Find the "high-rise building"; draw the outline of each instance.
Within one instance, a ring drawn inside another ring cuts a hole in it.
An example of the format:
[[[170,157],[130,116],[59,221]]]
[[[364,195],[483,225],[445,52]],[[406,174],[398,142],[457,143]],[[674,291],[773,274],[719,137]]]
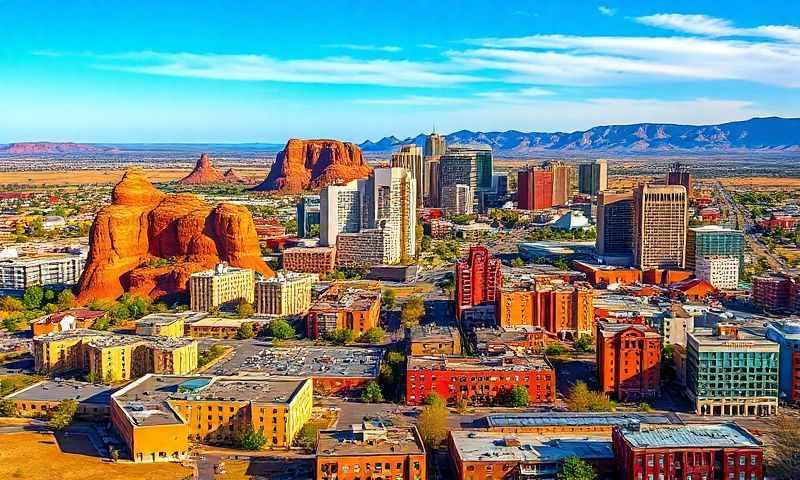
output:
[[[354,180],[344,185],[331,185],[322,189],[320,196],[320,245],[325,246],[335,246],[338,233],[354,233],[359,231],[361,227],[362,212],[361,197],[359,190],[360,180]]]
[[[275,276],[258,280],[255,285],[255,311],[261,314],[276,315],[297,315],[307,311],[311,303],[311,291],[313,286],[319,279],[318,274],[291,272],[278,272]]]
[[[190,309],[196,311],[208,311],[224,304],[243,300],[252,304],[254,297],[255,271],[248,269],[230,267],[224,264],[218,264],[214,269],[190,274],[189,283]]]
[[[552,173],[552,204],[559,206],[565,205],[569,202],[571,195],[571,188],[570,184],[572,167],[560,161],[551,161],[546,164],[546,168]]]
[[[779,374],[779,345],[763,337],[741,332],[733,325],[719,323],[714,332],[696,331],[687,333],[686,392],[698,415],[727,416],[763,416],[777,413]]]
[[[433,132],[426,137],[423,154],[426,157],[437,157],[444,154],[447,148],[446,141],[446,137]]]
[[[688,206],[685,187],[679,186],[645,185],[638,186],[634,193],[634,236],[633,249],[635,263],[641,270],[654,269],[683,269],[685,265],[685,257],[686,235],[688,223]]]
[[[786,312],[791,313],[800,311],[800,278],[790,275],[779,273],[768,273],[763,275],[755,276],[752,279],[752,302],[757,306],[767,311],[774,312]]]
[[[321,214],[320,243],[325,246],[332,246],[336,244],[338,235],[343,233],[356,234],[364,230],[385,230],[392,243],[384,255],[390,258],[413,257],[415,253],[416,203],[416,183],[409,170],[402,168],[375,168],[368,179],[355,180],[343,186],[328,186],[321,191]]]
[[[605,190],[598,193],[597,208],[597,226],[596,249],[597,255],[602,258],[616,257],[621,258],[631,258],[633,253],[634,205],[633,190]]]
[[[356,233],[344,233],[337,236],[336,255],[336,266],[348,268],[367,268],[375,265],[396,263],[400,261],[401,254],[396,235],[390,229],[363,229]]]
[[[597,195],[599,192],[607,189],[607,183],[608,173],[606,160],[602,159],[598,159],[591,163],[579,164],[579,192],[584,194],[593,195]]]
[[[469,185],[475,194],[481,191],[490,191],[492,184],[493,161],[491,147],[487,145],[454,145],[447,148],[446,153],[441,156],[439,161],[440,175],[440,189],[448,185],[462,184]]]
[[[312,235],[312,230],[319,232],[320,218],[320,195],[309,195],[303,197],[296,206],[298,235],[299,238],[307,238],[320,235]],[[314,225],[318,228],[313,229]]]
[[[497,300],[499,291],[502,286],[502,273],[500,260],[492,257],[487,249],[482,246],[470,247],[468,259],[456,262],[455,269],[456,316],[460,318],[463,311],[471,307],[484,304],[494,304]]]
[[[426,172],[426,181],[424,187],[425,206],[436,208],[440,207],[440,163],[439,156],[434,157],[425,157],[424,159]]]
[[[553,207],[553,175],[551,171],[536,167],[530,167],[518,172],[517,193],[517,200],[518,208],[522,210],[541,210]]]
[[[440,193],[440,205],[447,216],[469,215],[473,213],[474,197],[474,193],[468,185],[458,184],[456,185],[448,185],[444,187]]]
[[[598,372],[601,389],[604,393],[612,394],[622,401],[638,401],[656,397],[660,391],[661,338],[656,331],[646,325],[603,322],[597,324],[597,358]]]
[[[796,319],[773,321],[766,331],[766,338],[779,344],[780,348],[779,371],[779,386],[781,399],[789,403],[800,404],[800,323]]]
[[[709,255],[696,258],[698,259],[694,271],[697,278],[706,281],[714,287],[718,289],[731,290],[738,288],[740,266],[738,257],[730,255]]]
[[[666,181],[667,185],[682,185],[686,189],[688,198],[692,199],[692,177],[687,167],[679,163],[675,163],[671,165],[670,170],[667,175]]]
[[[427,181],[425,167],[423,160],[422,149],[416,145],[402,145],[399,152],[394,153],[391,158],[391,166],[408,169],[416,183],[416,204],[422,206],[424,199],[424,186]]]
[[[712,256],[716,257],[723,256],[729,256],[738,259],[740,272],[743,267],[744,261],[744,233],[740,230],[735,230],[715,225],[709,225],[688,229],[687,233],[686,262],[686,269],[695,270],[699,258]]]

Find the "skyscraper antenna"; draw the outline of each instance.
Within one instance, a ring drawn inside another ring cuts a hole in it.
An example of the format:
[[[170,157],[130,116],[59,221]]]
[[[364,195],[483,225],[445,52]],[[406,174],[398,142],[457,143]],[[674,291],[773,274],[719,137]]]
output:
[[[434,133],[435,135],[436,131],[435,126],[435,121],[433,124],[433,128],[432,133]]]

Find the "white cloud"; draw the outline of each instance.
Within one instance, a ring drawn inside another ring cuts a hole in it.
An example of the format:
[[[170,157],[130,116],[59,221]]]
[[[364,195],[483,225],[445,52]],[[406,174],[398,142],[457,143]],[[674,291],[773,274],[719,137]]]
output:
[[[616,13],[616,9],[609,7],[605,5],[601,5],[597,7],[599,12],[603,15],[608,16],[614,16]]]
[[[421,106],[431,106],[458,105],[466,103],[468,100],[464,98],[454,97],[440,97],[430,96],[408,95],[398,98],[374,99],[361,99],[353,101],[357,104],[374,105],[388,105]]]
[[[789,25],[766,25],[749,28],[738,28],[729,20],[697,14],[671,14],[661,13],[647,16],[636,17],[634,20],[639,23],[656,27],[684,33],[717,37],[755,37],[768,38],[791,42],[800,43],[800,28]]]
[[[476,96],[496,101],[509,102],[519,102],[526,101],[534,97],[540,97],[553,95],[556,93],[551,90],[538,87],[529,87],[513,91],[489,91],[476,93]]]
[[[468,50],[446,52],[454,61],[468,69],[480,69],[507,72],[504,81],[544,85],[627,85],[637,83],[683,80],[737,80],[789,87],[800,87],[800,45],[778,42],[758,42],[743,40],[690,37],[648,37],[536,35],[523,37],[476,39],[467,42],[480,47]]]
[[[375,45],[353,44],[330,44],[325,47],[332,48],[345,49],[359,51],[373,51],[394,53],[402,51],[402,48],[398,46],[388,45]]]
[[[347,57],[330,57],[319,59],[284,60],[264,55],[244,55],[149,52],[145,51],[110,55],[90,55],[98,68],[155,75],[222,80],[266,81],[301,83],[376,85],[398,87],[443,87],[470,82],[482,82],[482,78],[468,75],[450,66],[439,63],[380,59],[364,60]]]

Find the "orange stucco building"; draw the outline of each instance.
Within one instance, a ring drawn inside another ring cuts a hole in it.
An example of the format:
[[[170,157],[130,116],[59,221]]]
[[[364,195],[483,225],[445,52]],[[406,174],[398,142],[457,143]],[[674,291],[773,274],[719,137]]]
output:
[[[381,306],[381,290],[366,290],[347,287],[341,284],[334,284],[319,296],[317,300],[311,307],[307,315],[307,333],[310,338],[319,338],[338,329],[348,329],[353,331],[357,336],[374,327],[378,326]]]
[[[563,336],[571,335],[576,338],[582,335],[592,335],[594,314],[593,300],[594,294],[592,287],[587,282],[577,282],[570,284],[555,282],[535,282],[531,290],[505,288],[499,294],[496,309],[497,324],[501,327],[511,327],[527,325],[540,327],[549,332]]]

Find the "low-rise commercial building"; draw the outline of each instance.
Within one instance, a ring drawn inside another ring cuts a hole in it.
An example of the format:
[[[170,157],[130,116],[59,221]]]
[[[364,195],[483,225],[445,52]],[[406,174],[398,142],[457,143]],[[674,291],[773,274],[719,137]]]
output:
[[[324,275],[334,272],[336,255],[334,247],[294,247],[285,249],[283,253],[283,268],[288,271],[296,272],[313,273]]]
[[[13,402],[18,415],[26,417],[42,417],[57,409],[63,400],[75,400],[78,406],[77,416],[84,419],[99,421],[109,419],[109,399],[115,388],[107,386],[72,380],[44,380],[7,395],[4,399]]]
[[[289,272],[278,272],[275,276],[257,281],[255,285],[255,309],[257,313],[261,314],[287,316],[305,313],[311,305],[311,292],[313,285],[319,281],[319,275],[311,273]]]
[[[307,315],[307,334],[309,338],[319,338],[338,329],[348,329],[353,331],[357,336],[378,325],[379,321],[381,300],[381,294],[379,290],[369,290],[350,288],[342,284],[334,284],[321,294],[312,305]]]
[[[146,336],[182,337],[184,335],[185,323],[183,314],[161,313],[154,313],[141,318],[136,323],[136,334]]]
[[[601,479],[614,478],[615,466],[612,444],[608,439],[602,436],[572,436],[556,435],[552,436],[524,433],[512,434],[500,432],[478,431],[450,431],[448,438],[448,446],[456,480],[485,479],[489,478],[506,479],[554,479],[561,469],[563,461],[570,457],[577,457],[591,464]]]
[[[361,424],[351,425],[349,430],[324,430],[319,432],[316,454],[316,480],[352,480],[372,478],[376,479],[380,478],[396,480],[426,480],[426,462],[425,447],[416,427],[387,427],[378,422],[365,422]]]
[[[661,345],[661,336],[654,330],[646,325],[599,322],[597,326],[597,360],[599,381],[602,391],[624,401],[637,401],[657,397],[660,391]]]
[[[648,426],[644,425],[615,428],[613,432],[613,447],[619,471],[618,478],[624,480],[685,479],[764,480],[762,443],[746,430],[732,423],[720,424],[696,424],[681,426]]]
[[[341,233],[337,236],[336,251],[336,267],[359,268],[382,264],[390,264],[397,263],[400,259],[400,251],[391,247],[396,241],[396,233],[389,229],[364,229],[354,233]]]
[[[695,331],[688,334],[687,343],[686,392],[698,415],[759,416],[776,414],[778,405],[779,345],[771,340],[739,331],[737,327],[727,324],[718,324],[715,331]]]
[[[476,328],[472,330],[472,337],[476,353],[480,355],[500,355],[512,352],[524,355],[542,353],[546,346],[548,336],[542,328],[538,327],[525,325],[526,326],[490,328]]]
[[[51,333],[77,329],[88,329],[98,320],[106,316],[108,312],[81,308],[75,308],[59,312],[49,314],[37,319],[31,323],[31,332],[34,337]]]
[[[612,430],[616,427],[634,426],[642,424],[667,426],[684,424],[675,413],[608,412],[597,413],[591,412],[563,412],[529,413],[513,413],[493,414],[485,417],[486,429],[493,432],[516,433],[525,433],[556,436],[564,434],[571,435],[602,435],[611,440]]]
[[[234,318],[210,316],[188,324],[187,323],[186,334],[191,337],[200,338],[205,337],[223,339],[231,339],[235,338],[244,324],[251,324],[256,335],[269,325],[272,319],[264,318]]]
[[[423,356],[419,357],[408,357],[406,377],[406,405],[422,405],[429,394],[436,393],[447,402],[453,404],[462,401],[472,405],[488,406],[503,403],[511,390],[516,386],[522,386],[528,390],[529,404],[543,404],[552,403],[555,399],[555,371],[545,357],[464,357]]]
[[[185,374],[197,368],[198,352],[197,342],[191,339],[111,334],[107,332],[80,329],[51,334],[34,338],[32,349],[33,353],[35,371],[44,374],[51,374],[74,370],[82,370],[99,381],[111,383],[129,380],[148,373],[171,374]]]
[[[462,355],[461,336],[459,330],[454,326],[447,325],[427,324],[417,326],[409,329],[407,341],[409,354],[417,356],[422,355]]]
[[[766,331],[766,338],[777,343],[780,349],[779,368],[779,386],[781,399],[787,402],[796,404],[800,402],[800,322],[797,318],[788,320],[772,322]]]
[[[114,393],[111,398],[111,422],[126,444],[130,458],[135,462],[152,462],[180,460],[187,456],[190,441],[217,444],[234,444],[239,434],[249,428],[261,433],[267,440],[266,446],[273,448],[289,448],[303,424],[310,418],[313,401],[312,383],[309,379],[188,376],[147,375]]]
[[[196,311],[209,311],[222,305],[242,300],[253,304],[254,294],[255,271],[248,269],[230,267],[224,264],[219,264],[214,269],[190,274],[189,283],[190,309]]]

